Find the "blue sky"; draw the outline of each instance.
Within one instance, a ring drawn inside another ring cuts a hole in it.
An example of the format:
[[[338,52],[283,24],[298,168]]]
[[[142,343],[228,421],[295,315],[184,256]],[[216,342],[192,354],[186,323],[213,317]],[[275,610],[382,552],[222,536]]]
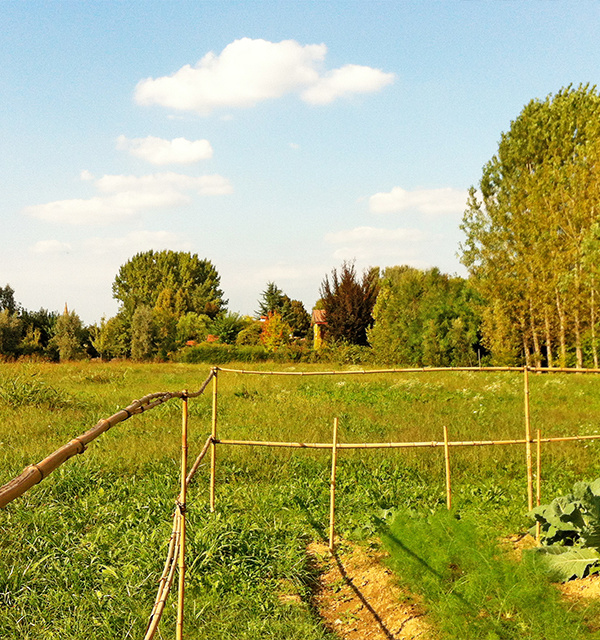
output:
[[[168,249],[190,251],[215,263],[230,310],[252,314],[269,280],[311,309],[324,276],[344,261],[355,259],[357,269],[405,264],[465,275],[456,255],[467,188],[479,181],[482,167],[495,152],[501,134],[531,98],[542,98],[568,84],[597,83],[600,78],[600,4],[595,1],[356,1],[236,2],[183,1],[0,2],[0,141],[0,286],[9,283],[25,308],[61,310],[66,302],[89,324],[118,311],[110,288],[120,265],[139,251]]]

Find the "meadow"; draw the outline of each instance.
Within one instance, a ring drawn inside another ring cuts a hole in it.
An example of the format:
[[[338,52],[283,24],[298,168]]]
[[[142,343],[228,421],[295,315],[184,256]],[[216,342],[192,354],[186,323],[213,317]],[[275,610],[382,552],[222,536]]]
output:
[[[171,529],[174,500],[179,486],[181,402],[177,399],[116,426],[0,513],[0,638],[14,640],[142,638],[153,603]],[[330,452],[219,446],[216,513],[208,509],[208,463],[200,467],[188,494],[188,557],[185,635],[186,639],[331,638],[310,602],[315,570],[306,557],[307,544],[328,536]],[[460,448],[452,451],[453,513],[446,514],[443,449],[339,451],[337,483],[337,529],[341,539],[388,545],[400,581],[425,594],[435,620],[455,614],[435,605],[448,597],[428,584],[422,575],[443,575],[443,566],[456,565],[456,556],[486,558],[485,567],[498,555],[497,539],[529,529],[524,446]],[[519,373],[439,372],[342,376],[254,376],[220,372],[219,377],[219,438],[330,442],[333,419],[339,418],[339,442],[442,440],[445,425],[451,440],[523,439],[523,377]],[[0,485],[102,419],[150,392],[198,389],[210,371],[205,365],[84,362],[71,364],[9,363],[0,364]],[[541,428],[544,436],[596,434],[600,424],[600,376],[554,374],[530,376],[532,429]],[[539,590],[521,592],[532,610],[476,630],[472,638],[549,638],[600,637],[591,622],[598,610],[562,607],[533,567],[525,579],[512,564],[502,576],[518,576],[521,585],[531,578]],[[600,478],[600,442],[544,445],[542,501],[567,492],[575,481]],[[210,433],[212,399],[210,392],[189,402],[189,456],[193,460]],[[174,597],[170,598],[161,627],[163,637],[174,637]],[[466,565],[460,578],[449,576],[455,587],[479,584]],[[458,621],[453,629],[439,627],[440,638],[470,637]],[[316,370],[316,365],[278,365],[283,371]],[[533,612],[538,611],[544,630],[534,631]],[[497,594],[507,608],[517,606],[503,593]],[[501,590],[519,592],[507,577]],[[268,371],[275,365],[262,363],[254,367]],[[418,555],[420,570],[409,564]],[[292,592],[300,599],[281,598]]]

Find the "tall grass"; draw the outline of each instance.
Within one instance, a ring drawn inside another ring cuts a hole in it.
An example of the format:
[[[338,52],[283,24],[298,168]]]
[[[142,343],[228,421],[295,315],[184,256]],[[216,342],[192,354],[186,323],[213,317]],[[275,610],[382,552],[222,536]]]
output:
[[[446,640],[477,640],[483,638],[491,640],[568,640],[600,637],[600,633],[590,624],[600,611],[598,604],[588,611],[568,610],[560,600],[559,592],[553,589],[543,568],[533,555],[525,555],[523,561],[518,563],[502,555],[493,537],[481,533],[486,529],[478,527],[470,520],[459,520],[451,513],[440,511],[427,517],[399,513],[382,532],[384,541],[391,553],[392,563],[402,583],[414,592],[419,592],[424,596],[434,623]]]
[[[178,490],[181,403],[174,401],[120,424],[0,513],[0,638],[46,640],[68,637],[141,638],[150,612],[170,530],[174,498]],[[203,466],[190,489],[186,638],[325,638],[329,636],[310,606],[311,570],[304,551],[309,540],[327,538],[329,452],[309,450],[276,450],[221,446],[218,450],[217,514],[210,514],[207,505],[207,467]],[[339,417],[341,442],[441,440],[444,424],[453,439],[523,438],[523,379],[516,373],[442,373],[323,377],[260,377],[219,372],[218,437],[330,442],[333,417]],[[203,365],[107,363],[49,364],[1,364],[0,385],[0,484],[91,426],[149,391],[196,390],[209,372]],[[345,537],[366,538],[376,535],[382,513],[412,509],[425,515],[445,508],[443,451],[439,449],[384,451],[339,451],[337,529]],[[452,450],[454,503],[464,518],[478,517],[490,538],[527,529],[524,446]],[[589,376],[531,376],[532,423],[547,435],[594,432],[600,421],[600,378]],[[543,455],[544,499],[570,488],[572,481],[600,476],[597,444],[546,445]],[[211,393],[190,401],[190,458],[198,452],[210,431]],[[173,599],[165,613],[164,637],[174,630]],[[292,604],[278,595],[292,588],[302,595],[304,604]],[[61,401],[37,401],[35,389],[45,390]],[[12,403],[10,393],[29,400]],[[270,369],[275,365],[258,363],[255,368]],[[309,372],[318,365],[296,365]]]

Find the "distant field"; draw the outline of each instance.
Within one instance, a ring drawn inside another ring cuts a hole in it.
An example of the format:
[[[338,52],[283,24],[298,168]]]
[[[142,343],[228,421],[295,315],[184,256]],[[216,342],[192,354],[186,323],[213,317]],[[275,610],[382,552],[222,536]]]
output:
[[[170,531],[174,497],[178,490],[181,402],[173,401],[115,427],[25,495],[0,512],[0,637],[12,640],[142,638],[152,605]],[[202,467],[190,490],[186,639],[331,638],[309,605],[311,570],[304,551],[309,541],[327,537],[329,452],[321,451],[219,447],[216,515],[208,513],[207,466]],[[333,418],[340,418],[340,442],[442,440],[444,424],[452,440],[524,438],[522,374],[437,372],[367,376],[305,377],[264,377],[219,373],[219,436],[223,438],[330,442]],[[210,371],[207,366],[175,364],[81,363],[73,364],[0,364],[0,484],[133,400],[154,391],[197,390]],[[429,512],[445,508],[443,451],[439,449],[339,452],[337,529],[345,538],[366,539],[376,536],[379,520],[389,509]],[[452,450],[453,503],[460,516],[477,518],[483,531],[496,538],[528,528],[524,446]],[[541,428],[543,435],[592,434],[600,428],[600,376],[555,374],[530,376],[532,429]],[[600,443],[546,445],[543,450],[543,500],[568,491],[574,481],[600,477]],[[192,460],[210,433],[211,393],[190,401],[190,456]],[[171,598],[162,626],[164,637],[173,637],[174,615]],[[277,595],[290,589],[303,596],[304,605],[283,601]]]

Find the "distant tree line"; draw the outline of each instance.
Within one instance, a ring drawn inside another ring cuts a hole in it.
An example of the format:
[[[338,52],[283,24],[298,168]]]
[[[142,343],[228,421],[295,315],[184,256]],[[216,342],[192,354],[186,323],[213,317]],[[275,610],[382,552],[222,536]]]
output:
[[[424,270],[404,265],[368,269],[358,274],[352,261],[324,276],[315,307],[318,311],[318,339],[314,344],[311,318],[301,301],[289,298],[274,282],[268,282],[252,318],[228,311],[217,270],[210,261],[186,252],[150,251],[137,254],[121,266],[113,284],[113,296],[121,303],[117,315],[87,328],[74,312],[25,311],[16,301],[11,286],[0,287],[0,357],[32,357],[71,359],[85,357],[149,359],[181,358],[194,353],[196,357],[217,358],[217,348],[235,357],[264,357],[351,362],[375,362],[404,366],[470,366],[474,364],[600,367],[600,98],[595,87],[585,86],[563,88],[555,95],[529,102],[500,139],[497,152],[485,166],[477,188],[471,187],[461,227],[465,236],[458,253],[470,277],[443,274],[436,268]]]

